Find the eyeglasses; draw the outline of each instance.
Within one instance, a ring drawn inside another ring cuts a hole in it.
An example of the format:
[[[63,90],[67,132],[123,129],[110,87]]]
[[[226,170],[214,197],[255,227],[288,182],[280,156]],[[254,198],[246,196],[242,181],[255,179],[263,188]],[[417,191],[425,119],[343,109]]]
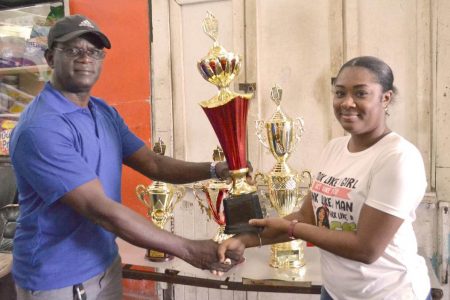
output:
[[[87,49],[87,50],[79,48],[72,48],[70,47],[66,48],[62,48],[54,47],[54,49],[59,50],[64,53],[67,57],[75,58],[79,58],[84,56],[85,55],[96,60],[101,60],[105,57],[106,53],[102,50],[96,49]]]

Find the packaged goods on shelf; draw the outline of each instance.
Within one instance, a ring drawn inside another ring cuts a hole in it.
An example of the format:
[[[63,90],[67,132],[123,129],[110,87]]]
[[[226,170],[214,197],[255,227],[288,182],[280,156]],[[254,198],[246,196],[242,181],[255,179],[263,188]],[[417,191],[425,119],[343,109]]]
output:
[[[34,98],[34,96],[27,93],[12,85],[8,84],[6,84],[2,82],[1,84],[0,82],[0,92],[2,92],[6,94],[12,98],[16,101],[27,104]]]
[[[6,84],[4,78],[0,83],[0,113],[18,113],[22,111],[26,106],[34,97],[34,96],[27,93],[19,89],[16,85],[10,84]]]
[[[0,37],[2,46],[0,50],[0,68],[4,68],[21,67],[23,64],[23,57],[25,50],[25,39],[20,37],[14,36],[4,36]]]
[[[11,133],[16,124],[18,119],[18,115],[14,114],[0,114],[0,155],[6,156],[9,155],[9,142]]]
[[[47,38],[50,26],[46,26],[34,25],[30,35],[30,38],[26,40],[26,44],[23,59],[23,66],[32,65],[45,65],[46,63],[44,53],[47,48]]]

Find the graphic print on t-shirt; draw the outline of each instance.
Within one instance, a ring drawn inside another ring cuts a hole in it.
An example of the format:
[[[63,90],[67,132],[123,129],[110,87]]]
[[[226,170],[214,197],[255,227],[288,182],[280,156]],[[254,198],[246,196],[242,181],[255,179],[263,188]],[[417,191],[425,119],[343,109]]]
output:
[[[312,201],[315,208],[316,221],[316,225],[320,227],[326,227],[333,230],[356,231],[356,221],[353,215],[353,201],[350,200],[349,193],[357,187],[358,181],[357,179],[345,177],[343,178],[338,178],[319,172],[315,179],[311,188]]]

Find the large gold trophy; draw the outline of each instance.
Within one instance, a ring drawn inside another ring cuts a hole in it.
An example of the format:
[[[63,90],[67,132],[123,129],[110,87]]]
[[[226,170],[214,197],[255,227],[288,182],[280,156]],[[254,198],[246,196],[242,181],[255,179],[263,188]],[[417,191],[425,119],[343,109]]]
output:
[[[173,215],[173,211],[176,204],[181,200],[184,195],[185,191],[182,186],[177,187],[167,183],[159,181],[153,181],[153,183],[147,187],[141,184],[136,187],[136,194],[138,198],[148,209],[148,215],[157,227],[164,229],[166,223]],[[158,262],[168,261],[174,258],[172,255],[152,249],[147,249],[145,257],[151,261]],[[164,155],[166,146],[160,138],[154,146],[153,151],[160,155]]]
[[[222,180],[217,178],[218,179],[212,179],[194,184],[193,191],[196,198],[203,212],[204,212],[208,215],[209,219],[213,219],[218,225],[217,233],[213,239],[214,241],[220,243],[232,236],[225,233],[225,218],[223,208],[223,201],[228,195],[231,185],[226,180]],[[221,148],[217,147],[213,153],[213,160],[217,162],[225,160],[224,154]],[[202,198],[202,193],[206,197]]]
[[[248,108],[252,94],[239,94],[230,90],[229,86],[234,77],[238,75],[241,63],[240,57],[234,53],[226,51],[217,41],[218,29],[218,20],[209,12],[203,22],[203,31],[215,42],[207,55],[198,62],[198,69],[204,79],[217,86],[219,90],[217,95],[210,99],[200,103],[214,130],[226,157],[232,179],[232,186],[230,190],[230,196],[224,199],[224,207],[226,223],[225,234],[233,234],[243,232],[260,232],[260,228],[249,225],[248,220],[252,218],[263,218],[262,211],[256,191],[256,187],[248,184],[246,178],[248,171],[246,152],[246,127]]]
[[[303,124],[303,120],[300,118],[293,120],[284,113],[281,108],[282,89],[276,84],[272,89],[271,94],[271,98],[276,105],[276,111],[269,120],[265,122],[259,119],[256,123],[256,133],[261,143],[268,148],[277,161],[275,165],[268,174],[257,173],[256,178],[262,176],[264,182],[268,187],[268,192],[261,194],[266,198],[268,198],[271,204],[275,209],[281,218],[293,212],[300,204],[308,188],[311,184],[311,174],[307,171],[303,171],[300,175],[287,164],[287,159],[292,152],[299,141],[304,130]],[[279,268],[297,268],[304,265],[304,242],[300,240],[295,240],[290,242],[275,244],[271,246],[271,258],[270,265]]]

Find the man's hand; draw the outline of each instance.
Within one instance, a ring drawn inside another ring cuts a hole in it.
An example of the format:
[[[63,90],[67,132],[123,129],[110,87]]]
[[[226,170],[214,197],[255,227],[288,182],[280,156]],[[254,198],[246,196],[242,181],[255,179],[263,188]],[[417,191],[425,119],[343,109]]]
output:
[[[217,163],[215,167],[217,177],[222,180],[226,180],[226,179],[230,178],[230,174],[228,165],[226,161],[221,161]]]
[[[238,263],[242,262],[245,260],[243,256],[246,247],[245,244],[238,238],[232,237],[222,242],[218,247],[218,257],[220,262],[225,262],[227,258],[229,258]]]
[[[232,268],[235,265],[243,261],[242,255],[244,251],[237,251],[231,248],[230,251],[224,251],[222,259],[219,259],[218,250],[219,245],[215,242],[211,240],[189,240],[187,247],[187,255],[184,257],[182,259],[194,266],[201,269],[207,269],[222,272],[226,272]]]
[[[215,167],[218,178],[223,179],[221,180],[231,179],[231,177],[229,167],[226,161],[222,161],[217,163]],[[254,184],[251,173],[253,172],[253,168],[251,163],[249,162],[251,161],[247,161],[247,165],[248,171],[246,175],[248,183]]]

